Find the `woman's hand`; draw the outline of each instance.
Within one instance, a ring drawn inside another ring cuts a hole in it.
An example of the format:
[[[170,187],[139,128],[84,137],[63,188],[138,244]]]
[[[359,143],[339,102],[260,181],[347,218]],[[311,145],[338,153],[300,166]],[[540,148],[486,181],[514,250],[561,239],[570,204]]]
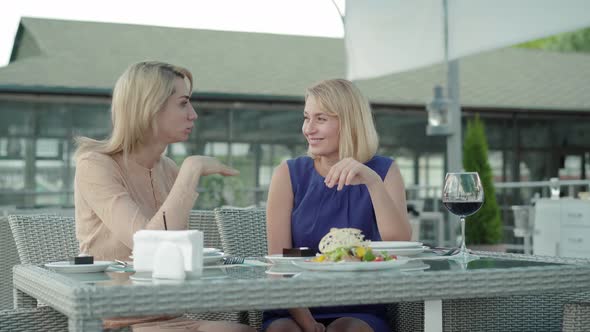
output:
[[[331,167],[325,178],[325,184],[330,188],[337,184],[338,185],[337,190],[341,190],[346,185],[353,185],[364,184],[368,186],[375,183],[382,181],[379,175],[374,171],[365,165],[352,158],[345,158]]]
[[[225,165],[215,158],[206,156],[188,156],[184,161],[182,165],[182,169],[186,167],[193,171],[197,171],[202,176],[214,174],[220,174],[226,176],[233,176],[239,174],[239,171],[235,169]]]
[[[323,332],[327,329],[326,328],[323,324],[318,322],[314,320],[313,323],[308,326],[306,326],[302,327],[303,332]]]
[[[326,328],[324,325],[316,321],[312,315],[308,308],[292,308],[288,310],[292,318],[295,322],[300,328],[304,332],[324,332]]]

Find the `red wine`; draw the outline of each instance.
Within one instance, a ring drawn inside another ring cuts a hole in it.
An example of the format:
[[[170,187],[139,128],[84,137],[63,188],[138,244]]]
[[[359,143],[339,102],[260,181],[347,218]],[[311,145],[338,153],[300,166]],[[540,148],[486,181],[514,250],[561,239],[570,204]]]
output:
[[[446,208],[453,214],[460,216],[467,216],[471,215],[475,213],[480,209],[484,202],[443,202]]]

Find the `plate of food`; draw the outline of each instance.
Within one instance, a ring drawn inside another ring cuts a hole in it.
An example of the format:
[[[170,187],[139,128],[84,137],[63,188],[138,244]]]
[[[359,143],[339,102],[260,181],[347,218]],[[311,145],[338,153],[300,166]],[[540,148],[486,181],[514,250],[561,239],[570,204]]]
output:
[[[320,271],[368,271],[388,269],[404,265],[410,260],[407,257],[392,255],[385,253],[380,253],[368,245],[372,242],[364,241],[364,236],[360,230],[352,228],[332,228],[329,233],[324,236],[318,245],[320,254],[310,259],[303,261],[293,261],[292,263],[302,269]]]
[[[385,253],[389,255],[404,256],[412,256],[417,255],[425,251],[430,249],[429,247],[425,246],[420,246],[422,247],[410,248],[388,249],[377,249],[373,248],[374,251],[381,253]]]
[[[409,259],[405,257],[398,257],[395,259],[369,262],[359,261],[350,261],[328,262],[298,261],[293,261],[294,265],[306,270],[321,271],[371,271],[389,269],[401,266],[407,263]]]
[[[285,264],[283,263],[289,264],[294,261],[303,261],[308,260],[313,258],[313,256],[307,257],[303,257],[285,256],[282,254],[274,254],[272,255],[268,255],[264,256],[267,260],[274,264]]]
[[[424,247],[422,242],[402,241],[371,241],[367,244],[375,250],[390,249],[414,248],[420,248]]]

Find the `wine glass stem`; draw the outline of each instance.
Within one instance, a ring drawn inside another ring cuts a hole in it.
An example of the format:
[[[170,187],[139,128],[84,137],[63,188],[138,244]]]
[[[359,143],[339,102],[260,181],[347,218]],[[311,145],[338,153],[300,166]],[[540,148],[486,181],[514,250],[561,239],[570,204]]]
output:
[[[461,229],[461,245],[459,253],[460,254],[464,255],[467,254],[467,251],[465,243],[465,217],[460,217]]]

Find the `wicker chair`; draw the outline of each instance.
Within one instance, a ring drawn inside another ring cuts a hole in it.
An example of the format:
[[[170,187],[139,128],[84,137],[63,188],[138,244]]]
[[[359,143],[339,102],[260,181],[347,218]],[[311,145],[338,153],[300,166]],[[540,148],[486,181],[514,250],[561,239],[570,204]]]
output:
[[[590,331],[590,303],[569,303],[576,294],[568,293],[550,293],[541,295],[526,295],[492,298],[448,300],[443,301],[443,331],[559,331],[562,325],[562,309],[563,311],[563,332],[573,332]],[[424,331],[424,302],[407,302],[399,304],[398,309],[393,312],[396,317],[394,331],[407,332]]]
[[[266,225],[266,210],[259,208],[237,208],[223,207],[214,210],[222,245],[224,252],[230,255],[257,257],[265,256],[268,252],[267,246]]]
[[[564,308],[563,317],[563,332],[569,332],[590,331],[590,302],[586,301],[586,302],[573,303],[569,303],[565,304]]]
[[[489,298],[477,298],[444,300],[442,304],[443,331],[556,331],[573,332],[590,331],[590,292],[557,292],[532,295],[519,295]],[[406,302],[399,304],[393,315],[396,315],[394,330],[402,332],[424,331],[424,302]]]
[[[227,255],[258,257],[265,256],[268,252],[267,246],[266,225],[266,210],[259,208],[242,208],[222,207],[214,210],[222,245],[223,250]],[[262,311],[252,310],[247,312],[248,321],[249,325],[259,330],[262,325]]]
[[[13,296],[12,273],[12,267],[20,263],[20,261],[14,239],[11,232],[8,220],[8,215],[13,214],[21,214],[25,215],[40,214],[44,213],[48,214],[63,215],[73,215],[73,209],[58,208],[54,209],[7,209],[0,212],[0,310],[13,309]]]
[[[222,248],[222,245],[217,224],[215,217],[215,214],[213,210],[192,210],[189,217],[188,229],[193,230],[201,230],[204,234],[204,247],[213,248]]]
[[[188,228],[192,230],[199,230],[203,232],[204,236],[204,246],[212,248],[222,248],[222,245],[214,211],[210,210],[192,210],[189,217]],[[218,312],[216,313],[197,314],[189,313],[184,314],[186,317],[197,320],[200,319],[214,320],[218,321],[221,320],[239,322],[247,324],[248,322],[247,314],[244,312]]]
[[[75,221],[73,217],[50,215],[11,215],[8,220],[13,233],[20,259],[22,264],[40,264],[54,260],[58,260],[77,255],[79,251],[79,246],[75,234]],[[220,247],[220,243],[213,211],[203,211],[193,210],[190,215],[189,222],[189,228],[202,230],[204,234],[204,242],[208,245]],[[223,320],[239,322],[247,322],[245,314],[237,312],[217,312],[215,313],[185,313],[186,317],[198,320]],[[37,303],[31,303],[30,307],[34,307]],[[4,318],[0,316],[0,325]]]
[[[42,308],[27,309],[5,310],[0,311],[0,332],[19,332],[40,331],[44,332],[51,331],[60,332],[68,330],[68,318],[48,307],[44,307]]]
[[[17,252],[8,221],[8,216],[0,216],[0,293],[0,310],[11,309],[13,308],[13,301],[12,294],[13,290],[12,279],[12,267],[20,263]]]

